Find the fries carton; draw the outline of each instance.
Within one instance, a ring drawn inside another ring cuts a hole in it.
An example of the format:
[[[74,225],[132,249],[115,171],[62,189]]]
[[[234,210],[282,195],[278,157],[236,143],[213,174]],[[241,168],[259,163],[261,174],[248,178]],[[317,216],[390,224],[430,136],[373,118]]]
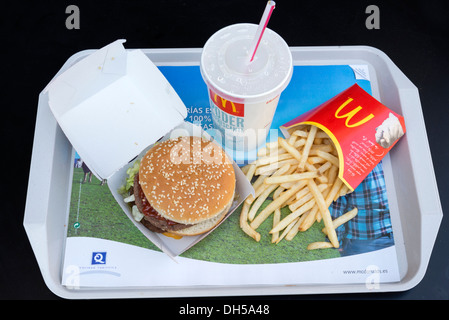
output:
[[[293,128],[302,124],[315,125],[327,133],[335,145],[339,155],[339,176],[350,189],[354,190],[406,132],[404,118],[391,110],[378,101],[356,84],[350,87],[324,103],[288,122],[281,127],[282,132],[288,137]]]
[[[126,50],[123,46],[124,40],[118,40],[94,52],[75,64],[55,78],[44,91],[48,94],[50,108],[58,123],[72,145],[94,174],[101,180],[106,179],[111,192],[124,211],[142,233],[157,246],[171,257],[177,256],[204,238],[209,233],[198,236],[184,237],[179,240],[151,232],[133,219],[131,210],[117,190],[126,182],[126,171],[133,162],[157,141],[161,139],[168,139],[173,131],[178,131],[177,135],[187,135],[206,136],[201,128],[184,121],[188,111],[184,104],[172,87],[159,70],[141,50]],[[236,198],[225,220],[253,190],[238,166],[234,163],[236,178]]]

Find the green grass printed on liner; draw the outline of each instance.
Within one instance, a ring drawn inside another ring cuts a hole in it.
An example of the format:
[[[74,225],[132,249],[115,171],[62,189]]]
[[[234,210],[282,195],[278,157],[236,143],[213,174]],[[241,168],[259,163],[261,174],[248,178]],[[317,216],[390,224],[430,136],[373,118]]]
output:
[[[140,232],[129,219],[115,200],[106,184],[101,186],[99,181],[94,175],[91,182],[86,182],[81,184],[81,194],[80,191],[80,182],[83,178],[83,171],[79,168],[74,169],[68,226],[68,236],[73,237],[78,236],[99,238],[121,242],[155,250],[160,250]],[[79,222],[79,228],[74,227],[75,222]]]
[[[297,234],[292,241],[283,240],[278,244],[271,243],[271,235],[268,233],[272,226],[272,215],[256,230],[261,234],[261,242],[256,242],[242,231],[239,226],[240,207],[234,213],[207,237],[180,256],[195,259],[222,263],[239,264],[251,264],[280,263],[316,260],[339,257],[339,251],[334,249],[313,250],[309,252],[306,248],[309,243],[317,241],[326,241],[326,237],[321,231],[323,223],[315,223],[308,231]],[[99,238],[121,242],[153,250],[161,251],[140,232],[128,218],[117,203],[106,185],[101,186],[99,180],[92,176],[92,182],[81,183],[81,194],[80,190],[80,183],[83,178],[83,170],[75,167],[74,172],[68,226],[68,237],[74,237],[78,236]],[[283,216],[289,213],[289,209],[285,207],[282,211]],[[271,200],[266,200],[259,210],[263,209]],[[77,222],[79,227],[75,228]]]

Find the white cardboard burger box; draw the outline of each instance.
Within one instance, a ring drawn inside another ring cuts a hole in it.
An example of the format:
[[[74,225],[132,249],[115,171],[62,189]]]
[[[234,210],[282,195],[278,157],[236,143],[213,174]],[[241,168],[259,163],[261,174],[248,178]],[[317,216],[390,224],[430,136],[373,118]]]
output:
[[[106,179],[111,193],[134,224],[145,236],[164,252],[173,258],[184,252],[209,234],[212,230],[201,235],[184,237],[177,239],[153,232],[134,219],[130,207],[118,191],[121,186],[125,184],[127,176],[126,172],[136,159],[140,159],[155,142],[183,136],[196,136],[210,138],[201,128],[184,121],[188,111],[184,104],[165,77],[146,55],[140,49],[128,51],[123,46],[124,40],[118,40],[92,53],[52,80],[44,90],[48,95],[49,106],[62,130],[80,156],[99,180]],[[235,162],[233,162],[236,179],[236,196],[228,213],[221,223],[235,210],[250,193],[254,193],[253,188]]]
[[[389,200],[391,207],[395,242],[400,275],[400,281],[369,288],[363,283],[340,283],[328,285],[318,284],[259,285],[151,287],[131,288],[90,288],[71,290],[61,284],[61,277],[66,231],[67,215],[72,177],[73,148],[57,123],[49,107],[47,94],[42,92],[39,96],[37,117],[24,221],[24,225],[44,279],[49,289],[61,297],[74,299],[160,297],[211,296],[342,293],[404,291],[415,287],[424,277],[442,218],[442,211],[417,88],[381,50],[365,46],[340,46],[336,47],[291,47],[294,64],[298,66],[343,65],[368,65],[373,96],[384,104],[405,117],[407,133],[383,161]],[[198,66],[201,54],[201,49],[141,49],[157,66]],[[71,56],[61,69],[60,74],[96,50],[85,50]]]

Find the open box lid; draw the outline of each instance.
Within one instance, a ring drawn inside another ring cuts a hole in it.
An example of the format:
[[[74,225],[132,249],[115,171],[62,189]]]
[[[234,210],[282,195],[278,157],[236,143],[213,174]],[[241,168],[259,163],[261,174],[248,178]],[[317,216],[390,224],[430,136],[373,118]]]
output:
[[[48,92],[49,106],[63,131],[82,159],[99,179],[107,179],[139,154],[143,149],[152,144],[182,122],[187,115],[187,109],[170,84],[159,70],[141,50],[125,50],[123,43],[127,40],[118,40],[96,51],[72,66],[53,80],[43,92]]]

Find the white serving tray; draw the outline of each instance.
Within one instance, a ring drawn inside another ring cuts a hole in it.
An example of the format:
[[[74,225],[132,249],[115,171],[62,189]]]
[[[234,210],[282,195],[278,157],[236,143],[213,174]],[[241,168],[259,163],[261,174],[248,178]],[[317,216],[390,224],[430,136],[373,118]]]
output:
[[[25,228],[46,284],[51,291],[60,297],[76,299],[161,297],[272,295],[374,292],[406,291],[417,285],[425,274],[442,217],[442,211],[417,88],[410,81],[383,52],[371,47],[361,46],[340,47],[291,47],[294,65],[368,65],[373,96],[394,111],[404,116],[408,132],[383,161],[393,225],[401,281],[393,283],[384,283],[376,288],[369,288],[364,284],[307,285],[233,286],[208,286],[104,289],[69,289],[61,285],[61,272],[67,225],[67,209],[70,199],[73,148],[57,124],[49,108],[47,97],[41,93],[39,98],[35,133],[24,221]],[[199,65],[201,49],[143,49],[156,65]],[[60,73],[93,51],[85,50],[70,57],[61,69]]]

